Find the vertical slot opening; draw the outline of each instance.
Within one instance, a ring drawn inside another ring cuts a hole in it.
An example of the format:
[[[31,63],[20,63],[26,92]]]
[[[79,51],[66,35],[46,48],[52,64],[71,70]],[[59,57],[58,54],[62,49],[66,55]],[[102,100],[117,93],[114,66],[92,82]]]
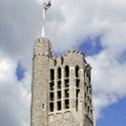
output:
[[[65,100],[65,109],[69,109],[69,100]]]
[[[50,80],[54,80],[54,70],[52,68],[50,71]]]
[[[77,99],[80,91],[80,89],[76,89],[76,97]]]
[[[57,94],[57,99],[61,99],[61,91],[58,91]]]
[[[57,109],[58,111],[61,110],[61,101],[58,101],[57,104]]]
[[[58,81],[57,88],[60,89],[61,89],[61,81]]]
[[[80,80],[77,79],[76,82],[76,87],[79,88],[80,86]]]
[[[76,111],[78,111],[78,99],[76,99]]]
[[[69,79],[65,80],[65,88],[68,88],[69,86],[69,80],[67,80]]]
[[[65,92],[65,98],[68,98],[69,96],[69,89],[66,89]]]
[[[50,112],[53,112],[54,110],[54,103],[50,103]]]
[[[67,65],[65,68],[65,77],[69,77],[69,67]]]
[[[75,69],[75,73],[76,77],[79,77],[79,66],[76,66]]]
[[[51,82],[50,85],[50,90],[53,91],[54,89],[54,82]]]
[[[50,100],[53,101],[54,99],[54,93],[51,92],[50,95]]]
[[[59,66],[58,71],[58,79],[61,79],[61,68]]]

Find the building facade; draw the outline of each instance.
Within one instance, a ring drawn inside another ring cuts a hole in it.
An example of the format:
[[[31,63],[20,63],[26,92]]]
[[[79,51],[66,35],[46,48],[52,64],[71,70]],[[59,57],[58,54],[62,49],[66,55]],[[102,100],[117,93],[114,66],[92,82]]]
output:
[[[67,52],[69,53],[56,57],[52,56],[51,48],[51,44],[49,40],[45,38],[40,38],[35,41],[34,49],[33,64],[32,92],[31,111],[31,126],[93,126],[94,119],[93,118],[92,92],[91,77],[91,67],[86,61],[83,53],[73,50]]]

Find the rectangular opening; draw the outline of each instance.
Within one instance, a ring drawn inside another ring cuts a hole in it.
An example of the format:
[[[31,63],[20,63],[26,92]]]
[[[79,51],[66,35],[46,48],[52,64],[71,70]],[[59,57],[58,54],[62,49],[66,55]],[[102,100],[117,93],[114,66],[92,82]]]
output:
[[[54,103],[50,103],[50,112],[53,112],[54,110]]]
[[[85,100],[87,96],[85,92]]]
[[[68,98],[69,96],[69,89],[65,89],[64,95],[65,93],[65,98]]]
[[[79,88],[80,88],[80,80],[77,79],[76,82],[76,87]]]
[[[85,102],[85,111],[87,111],[87,104]]]
[[[77,99],[80,91],[80,89],[76,89],[76,97]]]
[[[61,81],[58,81],[57,88],[60,89],[61,89]]]
[[[52,91],[50,94],[50,100],[53,101],[54,99],[54,93]]]
[[[53,91],[54,89],[54,82],[51,82],[50,85],[50,90]]]
[[[57,104],[57,110],[60,111],[61,109],[61,101],[58,101]]]
[[[88,105],[87,112],[89,114],[90,109]]]
[[[50,79],[51,81],[54,80],[54,70],[52,68],[50,71]]]
[[[76,111],[78,111],[78,99],[76,99]]]
[[[61,91],[58,91],[57,94],[57,99],[61,99]]]
[[[69,100],[65,100],[65,109],[69,109]]]
[[[65,80],[65,88],[68,88],[69,86],[69,80],[67,80],[69,79]]]

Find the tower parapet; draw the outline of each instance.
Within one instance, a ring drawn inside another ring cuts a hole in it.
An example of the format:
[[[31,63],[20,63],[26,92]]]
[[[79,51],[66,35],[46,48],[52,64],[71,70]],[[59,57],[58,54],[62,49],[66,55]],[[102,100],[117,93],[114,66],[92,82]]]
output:
[[[91,74],[91,67],[86,61],[83,53],[78,51],[72,50],[67,53],[57,57],[53,57],[51,53],[51,45],[48,39],[42,38],[44,39],[38,39],[35,43],[34,49],[33,68],[33,73],[32,92],[32,96],[31,117],[31,126],[93,126],[93,114],[92,95]]]
[[[38,54],[45,55],[52,56],[51,49],[51,45],[50,41],[46,38],[39,38],[35,41],[34,50],[34,55],[40,55]]]

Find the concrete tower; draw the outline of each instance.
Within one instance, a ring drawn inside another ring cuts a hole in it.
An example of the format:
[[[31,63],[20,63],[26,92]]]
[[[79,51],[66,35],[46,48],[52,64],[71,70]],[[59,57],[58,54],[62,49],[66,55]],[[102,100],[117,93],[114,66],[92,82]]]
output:
[[[93,126],[93,121],[94,123],[93,116],[92,95],[91,74],[91,67],[86,61],[83,53],[74,50],[70,51],[66,54],[57,57],[53,57],[51,53],[51,44],[48,39],[44,38],[40,38],[38,39],[37,39],[34,46],[33,67],[32,89],[31,115],[31,126]]]

